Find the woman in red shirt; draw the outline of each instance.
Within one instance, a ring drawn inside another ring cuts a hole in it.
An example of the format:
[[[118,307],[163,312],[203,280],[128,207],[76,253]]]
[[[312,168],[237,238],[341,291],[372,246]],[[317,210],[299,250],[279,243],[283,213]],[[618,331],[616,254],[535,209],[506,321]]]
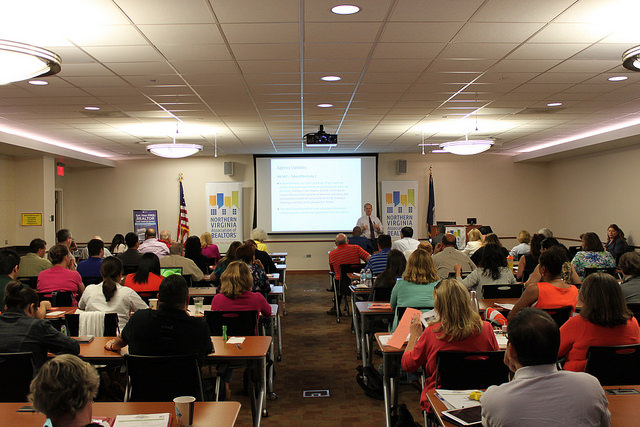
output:
[[[590,346],[606,346],[635,344],[640,343],[640,329],[637,321],[627,307],[619,284],[611,275],[603,273],[593,273],[586,278],[580,290],[580,297],[583,304],[579,316],[572,317],[560,328],[561,340],[559,351],[559,357],[566,356],[565,370],[576,371],[584,371],[587,352]]]
[[[519,300],[518,300],[509,314],[508,318],[511,319],[523,308],[535,305],[535,307],[542,309],[551,309],[571,306],[574,312],[577,303],[578,291],[575,286],[565,283],[561,278],[563,265],[567,259],[565,251],[561,247],[554,246],[541,254],[539,260],[539,268],[544,281],[527,286]]]
[[[158,256],[152,253],[144,253],[141,258],[136,273],[128,274],[125,279],[125,285],[137,292],[140,296],[145,297],[152,296],[154,292],[158,292],[160,284],[163,278],[160,274],[160,265]]]
[[[435,309],[439,314],[439,319],[422,331],[422,324],[418,317],[412,319],[410,335],[407,346],[402,358],[402,368],[406,371],[413,372],[424,365],[427,380],[422,392],[420,402],[422,409],[431,411],[427,398],[427,391],[435,389],[436,359],[438,351],[498,351],[499,347],[492,327],[487,321],[482,321],[479,315],[473,308],[469,293],[464,285],[455,279],[444,279],[436,285],[433,294]]]

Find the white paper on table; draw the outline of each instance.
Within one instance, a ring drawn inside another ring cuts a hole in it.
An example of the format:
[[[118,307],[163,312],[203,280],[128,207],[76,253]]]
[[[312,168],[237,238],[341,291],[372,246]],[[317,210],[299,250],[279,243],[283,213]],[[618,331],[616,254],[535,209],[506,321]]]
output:
[[[149,414],[127,415],[118,415],[113,426],[114,427],[127,427],[131,426],[142,427],[169,427],[170,415],[169,413],[160,413],[158,414]]]
[[[421,321],[424,327],[428,327],[428,323],[433,320],[437,319],[439,316],[435,309],[433,309],[423,313],[421,317]]]
[[[229,344],[241,344],[245,341],[245,337],[229,337],[226,343]]]
[[[512,310],[514,306],[514,304],[504,304],[496,303],[495,305],[505,309],[508,310]]]
[[[51,311],[53,312],[46,313],[46,317],[53,317],[61,315],[65,313],[64,311]]]
[[[378,337],[380,344],[384,346],[388,345],[388,342],[392,335],[393,334],[389,334],[387,335],[382,335]]]
[[[505,334],[501,333],[496,333],[494,332],[499,347],[504,348],[507,346],[508,339],[507,338]]]
[[[448,409],[459,409],[471,407],[480,405],[480,402],[469,398],[470,394],[475,391],[481,391],[476,389],[464,390],[456,390],[440,389],[436,389],[436,394],[439,399],[443,402]]]

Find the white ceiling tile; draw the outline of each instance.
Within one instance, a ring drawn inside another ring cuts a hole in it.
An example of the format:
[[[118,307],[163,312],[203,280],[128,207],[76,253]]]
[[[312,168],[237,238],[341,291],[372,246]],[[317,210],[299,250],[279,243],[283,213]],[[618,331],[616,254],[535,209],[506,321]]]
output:
[[[610,60],[574,60],[570,59],[558,65],[551,70],[554,72],[583,72],[602,73],[610,70],[616,67],[620,64],[620,61]]]
[[[124,46],[145,45],[149,43],[144,39],[133,25],[110,25],[98,27],[92,31],[81,32],[69,38],[73,43],[84,47],[89,46]]]
[[[317,59],[338,58],[342,59],[359,58],[367,58],[374,43],[344,43],[305,43],[304,48],[304,55],[305,59]],[[295,45],[298,50],[299,53],[299,46]]]
[[[518,43],[449,43],[439,57],[441,58],[454,58],[477,59],[501,59],[518,46]]]
[[[393,4],[393,0],[381,0],[362,2],[354,2],[362,8],[357,14],[351,15],[337,15],[331,12],[331,8],[340,3],[333,0],[315,0],[304,2],[305,22],[335,22],[349,25],[354,22],[363,21],[382,21]]]
[[[451,22],[460,21],[465,22],[473,15],[476,10],[483,2],[482,0],[451,0],[444,2],[437,0],[405,0],[398,3],[395,8],[391,17],[391,21],[418,21],[431,22],[444,21]]]
[[[495,43],[522,43],[542,27],[543,23],[468,23],[458,32],[453,40],[454,42],[473,43],[480,43],[484,42]]]
[[[449,42],[462,26],[462,23],[399,23],[391,22],[386,25],[380,41],[383,42]]]
[[[150,46],[91,46],[86,48],[86,51],[97,60],[104,63],[113,62],[134,62],[157,61],[162,60],[162,57]]]
[[[206,73],[217,74],[230,74],[237,73],[238,69],[234,61],[198,60],[196,61],[173,61],[172,65],[184,76],[194,74],[202,74]],[[187,80],[190,84],[195,84],[188,79]]]
[[[508,56],[508,59],[564,59],[574,55],[590,46],[589,44],[553,43],[526,43],[520,47]]]
[[[551,23],[544,28],[529,40],[530,42],[537,43],[593,43],[608,35],[608,30],[605,28],[588,24],[570,23]]]
[[[174,74],[173,69],[165,62],[155,61],[153,62],[134,62],[136,63],[127,62],[119,63],[113,62],[106,64],[108,68],[117,74],[123,76],[148,76],[165,75]]]
[[[118,0],[117,4],[134,23],[139,25],[144,24],[177,24],[208,23],[212,22],[212,17],[206,3],[200,0],[182,0],[178,2],[171,0]]]
[[[253,24],[222,24],[223,32],[230,44],[241,43],[297,43],[299,38],[299,31],[297,23],[284,23],[280,24],[272,23],[257,23]]]
[[[354,22],[345,27],[342,23],[309,23],[305,25],[305,41],[310,43],[331,42],[358,43],[365,43],[374,41],[378,32],[381,27],[381,23],[364,23]]]
[[[239,2],[235,0],[211,0],[211,4],[218,20],[223,23],[245,23],[274,21],[281,22],[297,22],[299,19],[299,0],[263,0],[256,2]]]
[[[177,24],[155,25],[140,25],[138,27],[151,42],[157,45],[177,45],[181,46],[195,44],[222,44],[224,41],[216,25],[212,23],[207,24]]]
[[[232,57],[225,44],[200,44],[196,45],[192,44],[190,45],[165,45],[157,46],[161,53],[170,61],[186,61],[223,60],[232,60]]]
[[[298,59],[300,56],[300,50],[298,44],[233,44],[231,47],[234,57],[239,61],[246,60],[277,60]]]
[[[514,60],[509,59],[501,61],[492,68],[492,72],[543,72],[548,70],[559,64],[561,60]]]
[[[489,0],[475,13],[471,20],[473,22],[546,22],[552,20],[568,7],[575,3],[575,0],[536,0],[534,8],[529,2],[515,2],[511,0]]]

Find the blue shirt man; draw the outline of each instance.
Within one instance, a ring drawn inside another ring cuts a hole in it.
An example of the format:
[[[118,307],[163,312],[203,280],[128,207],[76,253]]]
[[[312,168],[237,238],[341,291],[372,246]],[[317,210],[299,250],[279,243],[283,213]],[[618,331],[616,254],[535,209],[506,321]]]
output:
[[[80,262],[77,267],[78,272],[82,278],[101,277],[100,269],[104,253],[104,241],[97,239],[91,239],[87,245],[89,255],[88,259]]]
[[[385,270],[387,263],[388,254],[391,248],[392,243],[390,235],[380,235],[378,238],[378,242],[379,252],[372,255],[366,267],[372,270],[373,275],[377,275],[381,273]]]
[[[374,249],[370,239],[368,239],[362,235],[361,227],[357,226],[352,229],[352,236],[348,238],[350,244],[357,245],[361,247],[370,254],[374,253]]]

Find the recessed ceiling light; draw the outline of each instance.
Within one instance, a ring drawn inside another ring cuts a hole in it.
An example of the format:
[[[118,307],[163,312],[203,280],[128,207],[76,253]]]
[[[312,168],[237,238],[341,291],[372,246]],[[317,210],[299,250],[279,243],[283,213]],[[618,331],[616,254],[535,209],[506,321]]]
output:
[[[614,77],[609,77],[608,80],[614,82],[627,80],[629,78],[626,76],[612,76]]]
[[[329,76],[325,76],[321,77],[321,80],[326,81],[338,81],[342,79],[341,77],[332,75],[327,75]]]
[[[95,111],[100,110],[100,107],[91,106],[87,106],[83,108],[86,110],[88,110]]]
[[[48,81],[40,80],[30,80],[28,83],[32,85],[48,85],[49,83]]]
[[[348,5],[344,4],[346,5],[340,5],[332,7],[331,10],[333,13],[343,15],[347,15],[354,14],[360,11],[360,7],[353,5]]]
[[[333,104],[327,103],[323,103],[316,105],[321,108],[328,108],[333,107]]]
[[[552,102],[547,104],[548,107],[554,107],[561,106],[564,104],[561,102]]]

